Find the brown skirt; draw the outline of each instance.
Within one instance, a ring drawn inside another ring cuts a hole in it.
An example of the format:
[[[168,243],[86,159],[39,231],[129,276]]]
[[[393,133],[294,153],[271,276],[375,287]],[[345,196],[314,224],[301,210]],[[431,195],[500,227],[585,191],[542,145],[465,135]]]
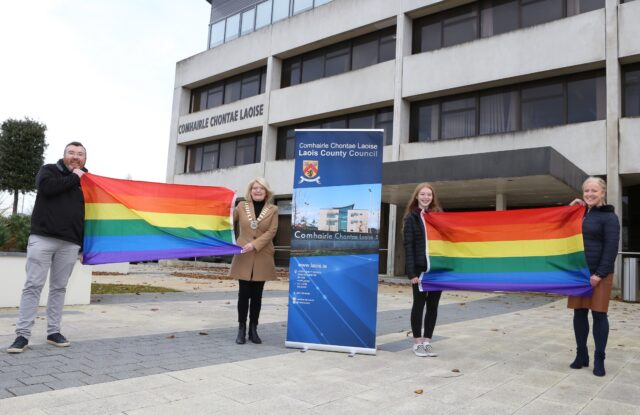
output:
[[[607,277],[603,278],[597,286],[593,290],[592,296],[588,297],[569,296],[568,299],[567,307],[571,309],[587,308],[599,312],[608,312],[608,308],[611,295],[613,278],[613,274],[609,274]]]

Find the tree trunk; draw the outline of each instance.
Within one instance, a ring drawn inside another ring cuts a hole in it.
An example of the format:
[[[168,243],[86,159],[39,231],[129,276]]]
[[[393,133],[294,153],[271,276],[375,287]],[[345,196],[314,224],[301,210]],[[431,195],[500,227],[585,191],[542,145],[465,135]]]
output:
[[[19,196],[19,191],[16,190],[14,193],[13,213],[14,215],[18,212],[17,211]]]

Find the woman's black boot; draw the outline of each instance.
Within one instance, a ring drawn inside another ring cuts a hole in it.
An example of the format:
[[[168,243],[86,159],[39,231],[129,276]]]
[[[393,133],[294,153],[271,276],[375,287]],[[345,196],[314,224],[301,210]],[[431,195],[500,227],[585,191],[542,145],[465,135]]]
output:
[[[580,369],[583,367],[588,367],[589,365],[589,357],[588,352],[586,347],[578,347],[576,357],[574,361],[570,364],[570,368],[575,369]]]
[[[236,343],[239,344],[245,344],[246,342],[246,337],[245,339],[246,333],[246,323],[239,323],[238,334],[237,333]]]
[[[258,335],[257,330],[257,324],[253,323],[250,323],[249,328],[249,332],[248,336],[249,340],[253,342],[253,343],[260,344],[262,343],[262,341]]]
[[[606,375],[604,363],[605,358],[605,354],[604,352],[596,351],[594,357],[594,364],[593,375],[601,377]]]

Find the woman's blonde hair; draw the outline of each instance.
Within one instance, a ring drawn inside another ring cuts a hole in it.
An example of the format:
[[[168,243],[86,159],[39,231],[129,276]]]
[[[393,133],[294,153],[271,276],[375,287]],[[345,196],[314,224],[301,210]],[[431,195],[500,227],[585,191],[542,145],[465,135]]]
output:
[[[602,190],[604,195],[602,201],[603,204],[607,204],[606,198],[607,190],[607,186],[606,181],[601,178],[593,176],[589,176],[583,183],[582,186],[583,193],[587,183],[593,181],[597,183],[600,187]]]
[[[257,177],[249,182],[245,195],[245,200],[253,202],[251,195],[251,190],[254,184],[258,184],[264,188],[266,192],[265,199],[264,199],[266,203],[271,203],[273,196],[273,192],[265,178],[261,177]]]
[[[429,210],[434,212],[438,212],[442,211],[442,208],[437,197],[435,190],[431,184],[427,182],[424,182],[417,185],[412,194],[407,204],[405,211],[404,218],[408,215],[414,210],[418,208],[418,204],[417,197],[420,191],[425,187],[431,190],[432,194],[432,200],[429,206]]]

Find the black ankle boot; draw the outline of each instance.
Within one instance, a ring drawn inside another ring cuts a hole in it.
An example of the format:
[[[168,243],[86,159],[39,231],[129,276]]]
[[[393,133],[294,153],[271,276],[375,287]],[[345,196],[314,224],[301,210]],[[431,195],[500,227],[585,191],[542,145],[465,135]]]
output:
[[[606,375],[604,363],[605,357],[605,353],[596,351],[595,353],[594,360],[594,364],[593,375],[601,377]]]
[[[589,357],[588,352],[586,347],[582,348],[583,347],[578,347],[576,357],[574,361],[570,364],[570,368],[575,369],[580,369],[583,367],[588,367],[589,365]]]
[[[249,340],[256,344],[260,344],[263,342],[262,341],[258,335],[257,330],[257,324],[251,323],[250,322],[248,336]]]
[[[246,337],[245,339],[246,333],[246,323],[239,323],[238,334],[237,333],[236,343],[239,344],[245,344],[246,342]]]

